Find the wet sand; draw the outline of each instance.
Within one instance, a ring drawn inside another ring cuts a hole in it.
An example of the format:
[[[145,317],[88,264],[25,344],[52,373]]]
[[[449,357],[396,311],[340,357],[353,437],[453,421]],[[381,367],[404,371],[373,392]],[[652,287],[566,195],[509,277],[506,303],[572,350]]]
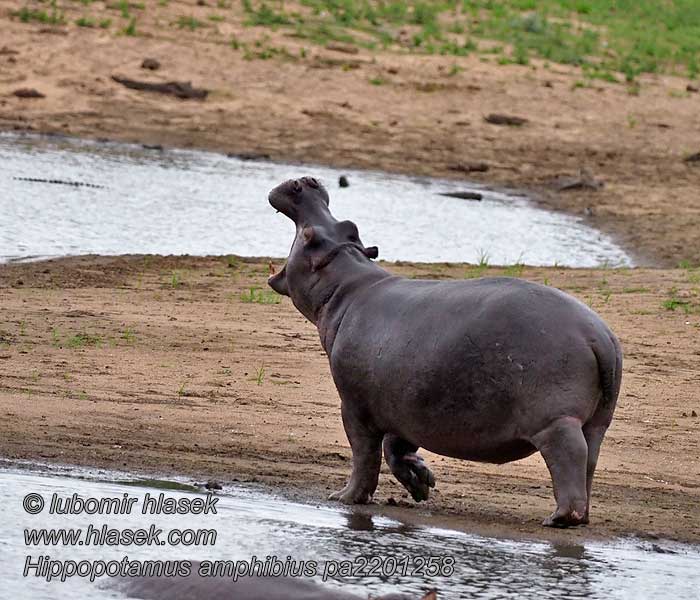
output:
[[[118,11],[95,8],[115,20],[111,29],[77,27],[75,21],[89,9],[79,3],[63,3],[66,25],[23,23],[8,14],[25,3],[5,0],[0,18],[3,51],[0,55],[0,130],[47,132],[268,156],[272,159],[461,178],[527,190],[547,206],[586,216],[593,225],[615,235],[641,264],[673,266],[684,260],[700,264],[700,163],[683,160],[699,151],[700,95],[686,91],[687,79],[669,76],[642,76],[638,94],[627,86],[599,81],[585,82],[579,69],[534,61],[531,66],[497,65],[495,56],[423,56],[358,48],[356,54],[335,51],[263,27],[246,27],[240,3],[234,3],[223,22],[210,22],[211,6],[197,6],[195,2],[148,3],[146,10],[138,10],[137,36],[120,35]],[[114,75],[158,84],[177,79],[211,91],[204,102],[126,88],[112,79]],[[577,176],[582,168],[604,188],[556,191],[563,179]],[[484,120],[492,112],[528,119],[521,127],[495,125]],[[176,25],[183,14],[208,24],[193,31]],[[45,98],[18,98],[12,93],[19,88],[36,88]],[[155,72],[140,68],[145,57],[159,60],[162,68]],[[465,172],[479,163],[489,171]]]
[[[314,327],[300,316],[286,297],[278,305],[243,301],[254,287],[264,289],[270,266],[267,259],[140,257],[85,257],[0,267],[0,301],[4,312],[0,328],[0,455],[5,457],[132,470],[152,475],[185,474],[195,481],[258,482],[296,499],[319,502],[343,484],[350,471],[350,451],[341,423],[338,398]],[[700,542],[700,346],[700,269],[580,270],[527,268],[507,273],[556,286],[593,305],[620,337],[625,351],[625,376],[615,419],[604,444],[595,483],[591,526],[558,532],[539,527],[553,506],[550,478],[540,455],[502,466],[471,463],[425,454],[439,481],[430,502],[416,506],[384,467],[373,508],[419,522],[425,520],[494,535],[573,541],[631,534]],[[389,270],[410,276],[440,278],[503,274],[504,269],[481,269],[467,265],[388,265]]]

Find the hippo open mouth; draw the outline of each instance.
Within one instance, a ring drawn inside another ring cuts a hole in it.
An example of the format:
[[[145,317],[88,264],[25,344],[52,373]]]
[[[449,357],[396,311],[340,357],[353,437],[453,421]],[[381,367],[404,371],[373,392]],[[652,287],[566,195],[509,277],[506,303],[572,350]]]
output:
[[[314,208],[325,207],[327,212],[329,197],[325,188],[318,180],[312,177],[306,176],[301,178],[286,181],[274,188],[268,195],[268,200],[272,207],[281,212],[296,223],[302,212],[308,212]]]

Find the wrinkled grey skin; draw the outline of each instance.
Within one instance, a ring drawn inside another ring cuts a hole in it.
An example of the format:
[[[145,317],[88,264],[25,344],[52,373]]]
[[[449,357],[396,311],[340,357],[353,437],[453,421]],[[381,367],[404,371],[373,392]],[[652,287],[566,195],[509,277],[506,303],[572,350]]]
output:
[[[353,472],[346,487],[330,497],[345,503],[368,503],[377,487],[382,451],[393,474],[417,501],[427,499],[435,478],[416,452],[419,447],[450,457],[499,464],[521,459],[539,450],[551,474],[557,508],[543,524],[560,527],[588,523],[592,481],[603,437],[612,419],[621,382],[622,354],[617,338],[590,308],[559,290],[513,278],[490,278],[456,281],[411,280],[391,275],[370,260],[378,250],[362,246],[353,223],[336,221],[329,212],[327,192],[312,177],[282,183],[269,194],[270,204],[295,222],[297,232],[285,268],[268,281],[273,290],[289,296],[299,311],[317,326],[341,400],[342,419],[353,453]]]
[[[359,596],[338,590],[321,586],[311,581],[293,578],[255,577],[242,577],[234,582],[232,578],[218,577],[202,577],[197,574],[198,562],[192,562],[192,573],[188,576],[123,578],[116,581],[116,586],[130,597],[145,600],[343,600],[365,600],[368,596]],[[422,596],[399,594],[391,594],[380,596],[369,596],[374,600],[437,600],[436,591],[431,591]]]

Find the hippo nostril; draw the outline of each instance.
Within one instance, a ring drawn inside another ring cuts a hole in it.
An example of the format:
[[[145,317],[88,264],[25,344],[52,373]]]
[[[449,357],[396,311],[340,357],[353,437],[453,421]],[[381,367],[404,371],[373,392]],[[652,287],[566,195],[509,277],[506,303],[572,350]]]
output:
[[[319,183],[315,178],[311,177],[309,177],[308,180],[307,179],[309,185],[314,188],[318,188],[319,187]]]
[[[301,183],[297,180],[294,180],[292,184],[292,192],[295,194],[300,194],[302,191],[302,187]]]

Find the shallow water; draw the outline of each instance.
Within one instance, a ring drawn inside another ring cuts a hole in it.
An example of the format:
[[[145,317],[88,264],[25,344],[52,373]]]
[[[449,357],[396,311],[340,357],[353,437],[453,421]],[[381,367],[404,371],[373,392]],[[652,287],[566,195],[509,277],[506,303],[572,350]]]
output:
[[[164,489],[161,482],[135,480],[126,474],[53,467],[26,469],[6,465],[0,468],[0,504],[3,516],[0,532],[0,574],[4,597],[42,599],[65,598],[122,598],[105,577],[94,583],[74,576],[63,582],[22,575],[26,556],[50,555],[53,560],[119,560],[127,555],[132,560],[251,560],[254,555],[263,559],[269,555],[318,562],[319,582],[330,561],[354,559],[363,554],[408,561],[414,567],[421,557],[452,558],[455,572],[450,576],[419,577],[396,574],[384,577],[330,579],[322,585],[339,587],[362,596],[393,591],[418,592],[437,587],[440,599],[477,598],[598,598],[608,600],[620,598],[697,598],[700,587],[700,552],[697,548],[660,541],[655,545],[634,540],[571,545],[493,539],[437,527],[419,526],[326,503],[314,506],[291,502],[255,489],[244,487],[225,487],[219,494],[216,515],[141,515],[145,493],[173,498],[204,497],[203,493]],[[87,528],[90,524],[99,528],[103,523],[115,528],[147,528],[151,523],[167,532],[173,528],[216,529],[217,535],[215,545],[183,547],[169,544],[155,547],[74,545],[64,546],[26,546],[24,528]],[[69,497],[75,492],[82,498],[129,497],[139,498],[129,515],[48,515],[51,496]],[[23,510],[23,500],[29,494],[39,494],[47,501],[43,512],[33,516]]]
[[[453,181],[399,176],[380,173],[242,160],[214,153],[178,150],[155,151],[132,145],[90,142],[64,138],[2,134],[0,138],[0,216],[0,260],[93,253],[108,255],[130,253],[186,254],[236,254],[248,256],[287,256],[292,239],[292,223],[270,207],[266,199],[270,189],[285,179],[311,174],[328,186],[335,217],[356,221],[365,245],[379,245],[381,258],[391,260],[475,262],[486,256],[491,264],[512,264],[519,261],[534,265],[590,266],[631,264],[630,258],[611,239],[583,223],[580,218],[539,209],[524,197],[504,194]],[[105,187],[79,187],[22,181],[16,177],[68,180]],[[466,190],[479,190],[485,198],[480,202],[444,197],[440,193]],[[339,175],[347,174],[351,187],[340,189],[337,184]]]

